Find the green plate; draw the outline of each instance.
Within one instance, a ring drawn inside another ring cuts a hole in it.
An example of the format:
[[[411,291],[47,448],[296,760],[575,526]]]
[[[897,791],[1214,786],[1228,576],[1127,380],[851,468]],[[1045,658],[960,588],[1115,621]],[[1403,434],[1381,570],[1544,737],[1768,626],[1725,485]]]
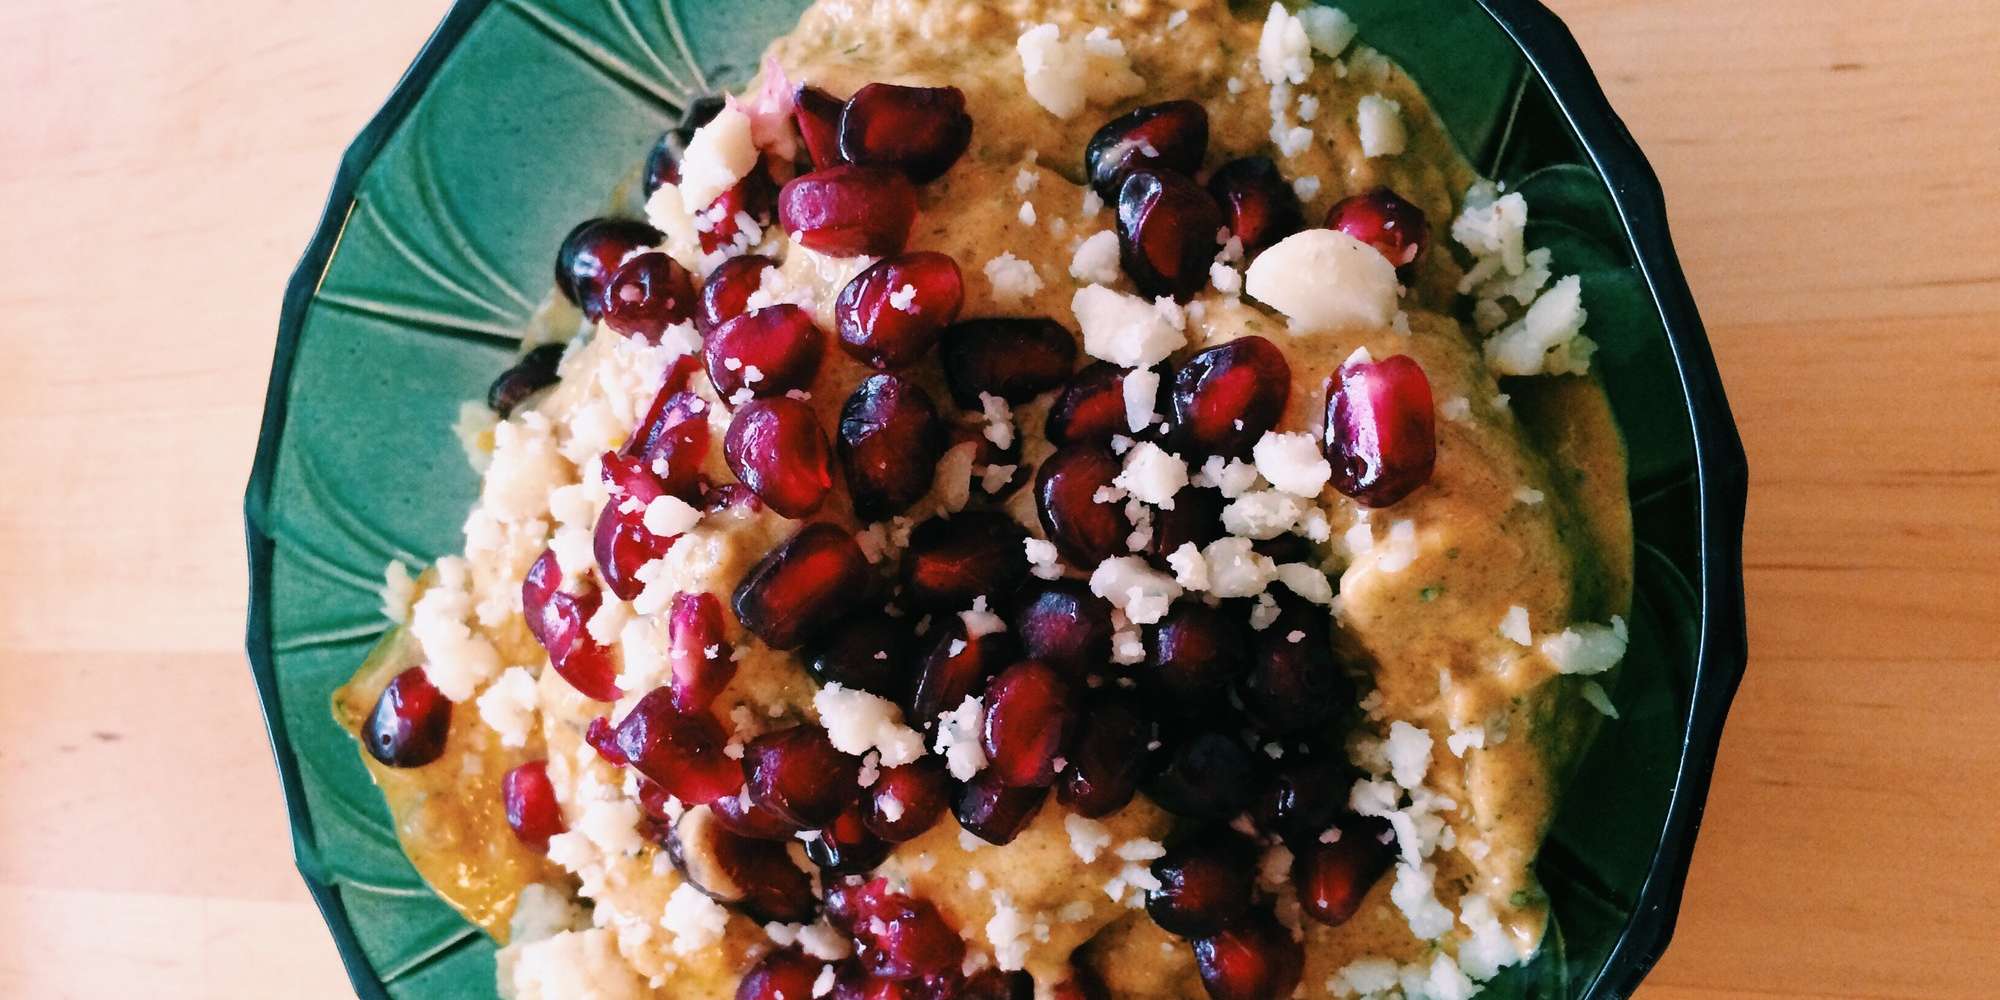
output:
[[[288,288],[246,512],[251,579],[248,646],[290,812],[299,866],[332,931],[358,994],[370,997],[492,997],[493,946],[430,894],[397,847],[386,810],[327,703],[383,629],[375,589],[390,558],[421,564],[460,547],[459,526],[477,487],[449,430],[459,401],[481,396],[549,282],[553,248],[574,221],[595,214],[691,95],[748,78],[766,41],[790,27],[805,0],[705,3],[652,0],[465,0],[457,5],[340,165],[326,214]],[[1594,744],[1559,815],[1540,866],[1556,918],[1543,955],[1493,985],[1492,998],[1624,997],[1661,953],[1671,932],[1723,716],[1746,662],[1739,551],[1747,469],[1703,332],[1670,244],[1658,182],[1602,95],[1567,30],[1532,0],[1346,0],[1365,41],[1399,60],[1425,89],[1454,135],[1482,169],[1527,190],[1537,223],[1530,243],[1555,247],[1561,272],[1582,274],[1603,373],[1629,444],[1638,552],[1631,658],[1611,695],[1625,715]]]

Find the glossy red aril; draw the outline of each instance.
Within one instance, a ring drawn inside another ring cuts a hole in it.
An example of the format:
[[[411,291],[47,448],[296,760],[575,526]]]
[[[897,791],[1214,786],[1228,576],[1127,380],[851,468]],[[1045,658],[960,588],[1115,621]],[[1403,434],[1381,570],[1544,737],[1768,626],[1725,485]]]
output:
[[[1284,413],[1290,395],[1291,369],[1282,351],[1264,337],[1247,335],[1198,353],[1176,372],[1170,394],[1174,434],[1185,450],[1228,457],[1246,457],[1263,434],[1275,427]]]
[[[1103,125],[1088,142],[1085,153],[1086,171],[1090,185],[1107,200],[1117,198],[1124,178],[1137,167],[1148,167],[1192,177],[1199,170],[1208,145],[1209,122],[1206,110],[1196,101],[1176,100],[1138,108]]]
[[[897,369],[920,360],[936,342],[941,330],[956,320],[964,299],[963,279],[956,261],[942,253],[915,250],[878,261],[850,280],[835,299],[834,314],[841,346],[853,359],[881,370]]]
[[[737,409],[724,440],[724,457],[733,473],[773,511],[787,518],[805,518],[820,507],[832,485],[831,451],[810,404],[786,397],[750,401]]]
[[[1291,839],[1311,840],[1320,836],[1337,819],[1348,800],[1348,789],[1352,784],[1343,763],[1330,754],[1317,754],[1308,756],[1288,755],[1259,793],[1251,807],[1251,815],[1258,827],[1266,833]]]
[[[1057,450],[1041,463],[1035,487],[1039,521],[1064,558],[1076,566],[1093,567],[1106,558],[1126,554],[1126,539],[1133,529],[1121,502],[1099,502],[1099,491],[1107,489],[1122,470],[1122,463],[1106,446],[1075,443]]]
[[[790,649],[843,618],[868,600],[870,593],[870,565],[850,534],[834,525],[822,522],[806,525],[765,557],[739,584],[731,603],[743,626],[773,648]]]
[[[741,836],[763,840],[790,840],[801,828],[753,802],[745,791],[715,799],[709,807],[723,827]]]
[[[892,894],[885,878],[865,879],[854,876],[827,880],[823,894],[825,914],[830,925],[851,935],[865,928]]]
[[[1407,355],[1398,355],[1379,360],[1352,360],[1342,365],[1328,383],[1325,431],[1321,447],[1332,465],[1334,488],[1367,507],[1385,507],[1401,500],[1430,480],[1436,460],[1435,409],[1431,387],[1420,365]]]
[[[1330,843],[1318,836],[1299,838],[1294,844],[1295,855],[1292,876],[1302,910],[1315,919],[1336,927],[1356,914],[1368,892],[1393,863],[1396,851],[1393,838],[1383,839],[1390,828],[1381,821],[1352,817],[1335,828],[1339,836]]]
[[[883,770],[876,783],[865,793],[867,808],[864,819],[869,829],[882,839],[894,843],[911,840],[929,830],[943,815],[949,804],[949,780],[939,757],[925,756],[911,763]]]
[[[751,396],[761,398],[780,396],[791,390],[808,390],[819,371],[824,354],[824,336],[813,322],[811,313],[789,302],[747,312],[712,329],[704,339],[703,355],[707,372],[718,395],[733,404],[740,390],[747,389]]]
[[[698,243],[703,253],[715,253],[722,250],[747,248],[751,241],[745,231],[745,220],[760,233],[774,217],[778,188],[761,160],[743,177],[695,215]]]
[[[1209,269],[1221,245],[1216,237],[1223,224],[1223,214],[1209,193],[1182,174],[1144,168],[1129,173],[1119,188],[1117,198],[1117,227],[1123,269],[1142,293],[1148,296],[1171,296],[1184,302],[1209,281]]]
[[[1196,600],[1175,601],[1161,622],[1145,627],[1146,669],[1140,673],[1142,681],[1163,708],[1176,715],[1197,717],[1207,713],[1226,696],[1229,685],[1248,668],[1248,631],[1239,616]]]
[[[1266,734],[1283,735],[1303,732],[1326,723],[1355,700],[1353,685],[1334,656],[1325,610],[1287,601],[1291,608],[1266,629],[1256,632],[1249,671],[1243,678],[1239,689],[1253,724]]]
[[[1341,231],[1375,248],[1393,265],[1400,269],[1415,262],[1429,243],[1429,223],[1422,210],[1386,187],[1378,187],[1370,191],[1343,199],[1330,209],[1325,222],[1325,228]]]
[[[450,725],[452,703],[441,694],[425,675],[422,667],[412,667],[396,675],[380,694],[363,728],[364,746],[377,761],[389,767],[412,768],[431,763],[442,755]]]
[[[940,358],[953,401],[962,409],[978,412],[982,407],[981,392],[1015,404],[1024,403],[1043,392],[1060,386],[1072,373],[1077,350],[1075,337],[1060,324],[1048,318],[982,318],[959,323],[944,330],[940,345]]]
[[[741,907],[761,921],[798,922],[811,920],[818,904],[810,878],[794,865],[783,842],[748,838],[735,833],[719,821],[709,806],[696,806],[685,811],[673,825],[665,846],[672,860],[694,888],[721,902]]]
[[[838,135],[841,155],[850,163],[897,168],[917,183],[924,183],[943,175],[968,147],[974,122],[965,111],[965,95],[956,87],[927,88],[871,82],[848,99],[840,118]]]
[[[646,563],[663,557],[679,535],[660,537],[644,527],[645,502],[636,499],[614,497],[607,501],[596,522],[593,541],[594,553],[600,576],[606,587],[621,599],[629,601],[637,597],[645,586],[636,574]]]
[[[828,963],[808,956],[793,947],[771,952],[758,961],[742,978],[734,995],[735,1000],[810,1000],[814,995],[814,986]]]
[[[591,719],[585,728],[583,738],[585,743],[593,748],[600,758],[615,767],[624,767],[630,763],[616,744],[616,729],[611,724],[607,716],[598,716]]]
[[[709,421],[711,406],[703,397],[684,389],[656,401],[656,408],[640,431],[614,461],[607,459],[603,466],[606,479],[616,491],[649,502],[654,495],[670,495],[694,505],[703,500],[703,473],[713,435]]]
[[[558,290],[573,304],[579,306],[587,318],[594,321],[601,316],[604,286],[611,275],[630,255],[643,248],[658,246],[665,242],[664,235],[649,225],[637,221],[599,218],[580,223],[565,236],[558,250],[555,266],[555,280]]]
[[[807,248],[833,256],[886,256],[903,250],[918,211],[915,188],[903,173],[885,167],[842,165],[814,171],[786,182],[779,195],[779,217],[786,231]]]
[[[513,411],[535,393],[559,382],[557,367],[566,347],[564,343],[546,343],[527,351],[513,366],[502,372],[489,386],[486,398],[488,407],[503,419],[511,415]]]
[[[836,750],[822,728],[811,725],[802,725],[761,735],[746,745],[741,763],[750,800],[781,818],[807,828],[816,828],[831,822],[858,793],[859,759]]]
[[[1184,736],[1167,747],[1165,766],[1147,786],[1148,794],[1170,812],[1190,819],[1223,821],[1231,818],[1246,805],[1254,793],[1254,763],[1246,750],[1227,735],[1211,731]]]
[[[1269,157],[1251,156],[1231,161],[1217,169],[1208,181],[1207,188],[1222,210],[1224,223],[1241,243],[1246,258],[1255,256],[1258,252],[1303,229],[1305,225],[1301,202],[1292,185],[1285,180]]]
[[[911,979],[958,970],[964,958],[965,942],[931,902],[888,891],[882,895],[855,929],[861,964],[873,975],[887,979]]]
[[[1154,510],[1152,521],[1152,535],[1147,541],[1143,554],[1161,568],[1169,568],[1165,558],[1189,542],[1200,548],[1222,537],[1226,532],[1220,516],[1228,502],[1216,488],[1189,486],[1174,494],[1175,506],[1170,510]]]
[[[929,647],[919,668],[909,704],[911,724],[926,731],[935,728],[939,714],[959,708],[967,697],[979,694],[988,678],[1014,660],[1017,646],[1007,633],[999,632],[978,636],[969,636],[961,620],[954,615],[944,619],[944,627],[932,627]]]
[[[1146,908],[1156,925],[1181,937],[1201,937],[1222,930],[1249,909],[1255,886],[1258,854],[1255,844],[1233,832],[1220,832],[1175,845],[1151,865],[1151,872],[1161,885],[1147,893]]]
[[[728,737],[713,715],[705,711],[684,713],[674,708],[672,692],[663,686],[642,697],[617,726],[617,747],[633,768],[687,804],[707,804],[723,796],[735,794],[744,782],[739,764],[724,753]]]
[[[1251,912],[1235,926],[1194,942],[1197,965],[1203,984],[1212,1000],[1280,1000],[1290,997],[1300,982],[1304,961],[1303,944],[1295,939],[1267,908]]]
[[[981,743],[989,760],[989,772],[1009,786],[1049,786],[1057,779],[1056,760],[1062,753],[1076,721],[1074,688],[1052,667],[1031,659],[1007,667],[988,684],[984,699],[986,711]]]
[[[502,778],[501,791],[506,821],[522,844],[539,853],[547,853],[549,838],[565,831],[564,822],[554,788],[549,778],[545,759],[521,764],[507,772]]]
[[[990,768],[980,772],[960,787],[953,806],[955,816],[964,829],[990,844],[1003,845],[1010,843],[1037,813],[1049,794],[1046,786],[1015,787],[1005,784]]]
[[[614,682],[615,664],[610,649],[596,642],[585,626],[601,605],[601,591],[586,579],[579,594],[562,590],[563,573],[552,551],[546,551],[531,566],[523,581],[523,611],[528,628],[548,653],[552,665],[563,678],[584,695],[600,701],[614,701],[621,695]]]
[[[735,675],[736,667],[725,631],[722,603],[712,594],[701,592],[684,592],[675,594],[670,604],[668,622],[668,654],[675,705],[683,711],[705,710]]]
[[[845,162],[839,150],[839,125],[844,102],[821,88],[801,84],[794,93],[793,108],[794,122],[800,133],[806,153],[808,170],[826,168]]]
[[[1109,662],[1112,631],[1110,603],[1094,594],[1082,580],[1060,579],[1049,581],[1035,580],[1016,595],[1010,617],[1026,657],[1050,664],[1075,681],[1081,681],[1086,674],[1101,670]]]
[[[1068,381],[1054,399],[1046,416],[1045,435],[1050,443],[1059,446],[1074,443],[1107,443],[1116,435],[1133,435],[1127,420],[1123,394],[1124,380],[1127,370],[1109,362],[1098,362],[1084,368]]]
[[[1130,698],[1109,688],[1099,692],[1083,712],[1080,730],[1068,751],[1068,766],[1061,776],[1057,789],[1059,801],[1082,816],[1096,818],[1114,814],[1133,799],[1145,769],[1154,729]]]
[[[949,517],[934,517],[918,525],[911,533],[901,561],[902,595],[918,608],[945,611],[968,609],[978,597],[988,597],[991,604],[1026,578],[1028,569],[1023,546],[1026,534],[1010,516],[997,511],[966,510]]]
[[[946,428],[931,397],[918,384],[895,375],[879,374],[863,379],[843,405],[839,422],[837,447],[844,476],[857,517],[870,522],[881,521],[906,510],[930,490],[937,464],[946,449]]]
[[[690,274],[664,252],[652,251],[636,255],[616,268],[605,283],[601,307],[604,324],[623,335],[655,344],[669,326],[690,320],[693,315],[696,293]]]
[[[777,265],[767,255],[745,254],[728,259],[711,271],[702,286],[697,300],[694,318],[698,330],[704,334],[746,312],[749,298],[759,289],[767,271]]]
[[[663,133],[648,156],[643,182],[645,194],[649,196],[662,186],[669,183],[678,184],[680,180],[680,163],[695,131],[713,119],[726,105],[725,99],[714,94],[695,98],[685,110],[679,124]]]
[[[864,799],[849,799],[834,820],[818,829],[816,835],[804,842],[804,852],[808,860],[823,872],[834,874],[858,874],[870,871],[886,860],[892,848],[891,844],[873,832],[866,822],[868,807]]]
[[[875,611],[852,616],[836,624],[812,643],[806,666],[819,684],[837,683],[848,688],[866,691],[893,700],[901,700],[908,691],[912,680],[912,646],[909,622]]]

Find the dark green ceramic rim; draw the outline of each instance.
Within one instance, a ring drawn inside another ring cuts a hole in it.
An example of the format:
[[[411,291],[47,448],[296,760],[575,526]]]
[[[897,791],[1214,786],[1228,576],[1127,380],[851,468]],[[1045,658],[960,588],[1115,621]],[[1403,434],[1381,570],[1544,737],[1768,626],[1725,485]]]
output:
[[[1605,97],[1571,34],[1558,18],[1534,0],[1477,0],[1518,48],[1552,95],[1556,110],[1608,187],[1639,276],[1659,313],[1674,358],[1693,438],[1700,538],[1699,635],[1693,691],[1667,816],[1635,906],[1606,961],[1581,996],[1619,999],[1630,994],[1663,952],[1673,931],[1726,711],[1744,672],[1747,654],[1740,544],[1747,491],[1747,464],[1706,335],[1671,243],[1659,180]],[[299,766],[278,701],[272,642],[270,589],[274,541],[264,532],[285,419],[295,350],[309,306],[337,246],[360,181],[444,62],[493,0],[460,0],[441,23],[381,109],[354,140],[341,160],[324,214],[286,289],[259,442],[245,500],[250,579],[247,647],[290,816],[299,871],[327,923],[358,996],[387,998],[385,986],[366,958],[321,861],[306,808]]]

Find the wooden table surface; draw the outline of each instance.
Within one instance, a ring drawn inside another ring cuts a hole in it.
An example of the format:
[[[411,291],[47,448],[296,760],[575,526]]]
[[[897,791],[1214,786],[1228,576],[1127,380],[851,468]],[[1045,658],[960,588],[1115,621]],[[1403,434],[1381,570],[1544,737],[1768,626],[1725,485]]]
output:
[[[1746,544],[1752,664],[1731,718],[1674,944],[1640,996],[1646,1000],[1728,997],[1990,997],[2000,993],[2000,410],[2000,2],[1971,0],[1558,0],[1612,97],[1663,177],[1679,247],[1719,357],[1754,470]],[[332,946],[299,881],[241,642],[246,592],[240,505],[264,392],[281,288],[318,214],[338,156],[442,14],[443,0],[12,1],[0,16],[0,373],[0,692],[0,997],[303,998],[348,995]]]

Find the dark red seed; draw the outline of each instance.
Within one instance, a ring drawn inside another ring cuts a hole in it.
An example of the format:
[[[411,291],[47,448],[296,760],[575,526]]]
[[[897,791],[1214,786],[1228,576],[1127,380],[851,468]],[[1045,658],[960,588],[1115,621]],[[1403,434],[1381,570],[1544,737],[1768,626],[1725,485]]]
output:
[[[812,643],[807,668],[821,685],[835,683],[899,701],[907,694],[913,678],[912,641],[909,621],[896,619],[878,611],[851,616],[836,624]]]
[[[822,522],[806,525],[769,554],[741,581],[733,597],[733,607],[743,626],[773,648],[790,649],[851,613],[870,598],[869,564],[851,535],[836,526]]]
[[[819,371],[824,353],[824,336],[814,324],[810,313],[795,304],[780,304],[745,313],[718,326],[704,338],[703,355],[707,372],[718,395],[733,404],[739,391],[746,388],[753,397],[764,398],[784,395],[787,391],[808,389]]]
[[[897,369],[920,360],[936,342],[941,330],[956,320],[963,301],[963,280],[956,261],[942,253],[917,251],[886,258],[873,264],[848,282],[835,300],[834,313],[841,346],[852,358],[881,370]]]
[[[1163,708],[1175,715],[1199,718],[1226,696],[1229,685],[1244,673],[1249,664],[1249,632],[1238,616],[1195,600],[1177,601],[1161,621],[1144,629],[1148,666],[1141,674],[1142,682]]]
[[[866,794],[867,809],[865,819],[868,828],[884,840],[895,843],[911,840],[929,830],[943,815],[949,804],[949,780],[939,757],[927,756],[908,764],[884,770],[877,781]]]
[[[733,473],[773,511],[788,518],[803,518],[818,510],[832,485],[830,449],[810,404],[786,397],[750,401],[737,409],[724,440],[724,456]]]
[[[546,760],[537,760],[520,765],[508,771],[502,780],[501,791],[506,820],[518,839],[526,846],[538,853],[547,853],[549,838],[566,830],[554,788],[548,776]]]
[[[705,805],[723,796],[736,794],[744,779],[739,764],[724,753],[727,737],[717,720],[707,711],[684,713],[674,708],[672,692],[663,686],[642,697],[617,726],[617,747],[633,768],[685,802]]]
[[[743,177],[695,215],[698,243],[704,253],[744,248],[748,241],[737,239],[744,229],[743,218],[747,217],[759,230],[767,228],[775,213],[777,187],[761,160]]]
[[[815,836],[805,842],[804,853],[809,861],[824,872],[835,874],[855,874],[868,872],[886,860],[892,848],[891,844],[873,832],[866,821],[868,807],[860,798],[848,802],[832,822],[820,828]]]
[[[722,605],[716,596],[703,592],[675,594],[670,605],[668,623],[668,658],[676,707],[685,712],[704,710],[729,683],[736,671],[731,647],[726,637]]]
[[[699,806],[686,810],[674,824],[665,845],[672,860],[695,888],[720,902],[740,906],[760,921],[800,922],[812,919],[818,904],[811,879],[793,863],[783,842],[754,839],[735,834],[718,820],[710,807]]]
[[[964,94],[956,87],[920,88],[873,82],[857,91],[846,103],[839,122],[840,154],[851,163],[897,168],[917,183],[924,183],[943,175],[968,147],[974,123],[966,112]]]
[[[649,225],[637,221],[599,218],[580,223],[565,236],[559,248],[555,265],[555,280],[558,290],[573,304],[579,306],[587,318],[595,322],[601,315],[602,294],[608,278],[628,256],[643,248],[659,246],[665,242],[664,235]]]
[[[1040,809],[1048,794],[1046,786],[1011,787],[1002,782],[992,769],[982,771],[960,787],[954,806],[954,814],[963,828],[991,845],[1004,845],[1012,841]]]
[[[760,959],[742,978],[734,995],[736,1000],[812,1000],[814,986],[827,963],[808,956],[796,949],[788,948],[774,951]]]
[[[981,742],[989,759],[989,772],[1010,786],[1047,786],[1056,782],[1056,761],[1065,748],[1076,721],[1074,688],[1053,667],[1030,659],[1007,667],[989,683],[984,699],[986,713]]]
[[[1006,448],[1001,448],[985,435],[985,426],[960,423],[948,427],[949,447],[954,448],[970,443],[974,446],[972,476],[979,481],[978,492],[998,504],[1014,493],[1032,477],[1033,468],[1022,461],[1023,435],[1017,433]],[[994,467],[1012,468],[1008,478],[995,489],[989,489],[983,480],[987,472]]]
[[[645,503],[629,498],[612,497],[602,510],[596,523],[593,541],[599,575],[606,587],[623,600],[634,600],[645,587],[637,577],[638,570],[647,563],[663,557],[679,536],[658,536],[643,526]]]
[[[585,728],[584,741],[595,750],[599,757],[615,767],[624,767],[630,763],[616,744],[616,730],[606,716],[598,716],[591,719]]]
[[[831,167],[845,162],[839,150],[839,124],[844,102],[822,89],[811,85],[801,85],[795,90],[793,106],[794,121],[801,135],[806,152],[808,170]]]
[[[564,343],[546,343],[529,350],[511,367],[506,370],[490,384],[486,398],[488,407],[503,419],[535,393],[559,382],[557,367],[566,347]]]
[[[1216,488],[1189,486],[1175,494],[1173,509],[1154,510],[1151,535],[1142,554],[1164,568],[1167,556],[1189,543],[1202,548],[1226,534],[1220,517],[1227,501]]]
[[[1268,157],[1251,156],[1232,161],[1219,168],[1209,179],[1207,189],[1222,209],[1225,224],[1240,241],[1246,258],[1255,256],[1258,252],[1303,229],[1305,225],[1302,206],[1295,191]]]
[[[956,324],[944,330],[940,345],[940,358],[953,400],[962,410],[981,411],[980,393],[989,394],[1016,405],[1061,385],[1071,376],[1077,350],[1075,335],[1054,320],[1043,318],[980,318]]]
[[[1184,302],[1209,281],[1209,269],[1220,247],[1216,236],[1223,225],[1223,214],[1209,193],[1180,173],[1143,168],[1131,171],[1119,187],[1116,203],[1122,267],[1141,292],[1148,296],[1171,296]]]
[[[687,145],[696,130],[710,121],[727,105],[721,96],[705,95],[689,103],[679,124],[662,135],[649,154],[644,177],[644,192],[649,196],[662,186],[669,183],[678,184],[680,180],[679,166]]]
[[[1098,502],[1099,491],[1109,488],[1122,469],[1122,462],[1105,446],[1076,443],[1059,449],[1044,460],[1038,471],[1035,489],[1039,519],[1044,530],[1070,564],[1092,568],[1107,558],[1126,554],[1126,541],[1133,528],[1121,502]]]
[[[1026,972],[1004,972],[994,968],[987,968],[970,976],[950,996],[951,1000],[1032,1000],[1035,994],[1034,978]]]
[[[1153,737],[1153,728],[1131,699],[1107,687],[1084,711],[1079,733],[1068,753],[1069,764],[1058,786],[1058,800],[1082,816],[1097,818],[1115,813],[1131,801],[1145,772],[1148,756],[1147,747]]]
[[[1255,633],[1250,669],[1241,684],[1242,699],[1254,725],[1267,734],[1280,735],[1298,733],[1325,724],[1354,701],[1354,686],[1334,657],[1328,619],[1323,610],[1289,598],[1285,603],[1287,611],[1268,627]]]
[[[1165,767],[1147,786],[1148,794],[1164,808],[1177,815],[1200,820],[1225,820],[1231,818],[1246,805],[1254,793],[1254,764],[1247,751],[1227,736],[1213,731],[1194,734],[1172,742],[1167,749]]]
[[[1251,807],[1251,814],[1260,830],[1289,839],[1311,840],[1318,837],[1337,819],[1348,800],[1348,790],[1352,784],[1345,766],[1331,755],[1319,754],[1308,756],[1288,755],[1257,796]]]
[[[1349,361],[1328,381],[1326,419],[1322,449],[1332,465],[1334,488],[1367,507],[1385,507],[1404,498],[1431,479],[1436,457],[1435,411],[1431,387],[1420,365],[1407,355],[1398,355],[1376,361]]]
[[[869,880],[851,876],[846,878],[828,879],[824,894],[824,902],[827,919],[832,926],[851,935],[865,928],[869,921],[875,918],[891,893],[886,879],[880,878]]]
[[[1386,187],[1378,187],[1370,191],[1344,199],[1330,208],[1324,227],[1343,232],[1375,248],[1393,265],[1400,269],[1415,263],[1429,242],[1429,223],[1422,210]]]
[[[1193,942],[1200,976],[1211,1000],[1279,1000],[1290,997],[1300,982],[1304,960],[1303,947],[1267,908],[1248,913],[1236,926]]]
[[[1010,591],[1027,576],[1028,565],[1024,553],[1025,532],[1004,512],[967,510],[951,516],[928,519],[912,531],[900,565],[904,596],[916,607],[934,610],[955,610],[969,608],[977,597],[988,597],[990,601]]]
[[[422,667],[412,667],[396,675],[380,694],[363,728],[363,744],[373,758],[388,767],[413,768],[431,763],[442,755],[450,725],[452,703],[441,694],[425,675]]]
[[[552,665],[563,678],[584,695],[600,701],[615,701],[621,695],[614,681],[616,667],[611,650],[595,641],[585,626],[601,605],[601,592],[586,580],[582,593],[573,594],[561,590],[563,574],[552,551],[545,551],[531,567],[523,582],[523,610],[528,627],[549,654]]]
[[[664,837],[669,836],[676,811],[685,809],[665,788],[641,775],[634,775],[638,788],[638,801],[642,812],[641,833],[657,843],[663,842]]]
[[[749,297],[759,289],[766,271],[776,266],[772,259],[763,255],[745,254],[728,259],[711,271],[700,291],[694,316],[697,329],[704,334],[746,312]]]
[[[779,194],[779,216],[786,231],[807,248],[834,256],[886,256],[903,250],[917,214],[916,193],[908,178],[898,171],[883,167],[843,165],[813,171],[787,182]]]
[[[1395,857],[1394,839],[1383,840],[1390,827],[1380,820],[1351,817],[1337,826],[1339,837],[1330,844],[1316,836],[1300,838],[1294,842],[1295,856],[1292,875],[1302,909],[1313,918],[1332,926],[1338,926],[1355,915],[1371,887],[1387,872]]]
[[[862,380],[842,407],[837,448],[857,518],[873,523],[903,512],[930,491],[937,463],[946,449],[946,429],[930,396],[917,384],[894,375],[878,374]]]
[[[886,979],[914,979],[958,970],[964,958],[964,941],[933,904],[898,893],[886,893],[874,907],[868,919],[856,926],[860,962],[872,975]]]
[[[807,828],[816,828],[832,822],[844,806],[858,796],[859,759],[836,750],[821,727],[810,725],[802,725],[761,735],[745,746],[742,767],[750,799],[781,818]]]
[[[1291,371],[1282,351],[1268,340],[1250,334],[1200,352],[1176,372],[1170,395],[1174,433],[1182,448],[1199,453],[1236,457],[1248,456],[1256,441],[1279,423],[1289,398]]]
[[[1123,395],[1124,376],[1128,370],[1109,362],[1097,362],[1081,370],[1065,384],[1052,403],[1046,416],[1045,435],[1050,443],[1059,446],[1075,443],[1108,443],[1116,435],[1131,436]]]
[[[1146,167],[1192,176],[1197,173],[1205,155],[1209,137],[1209,119],[1205,108],[1195,101],[1179,100],[1139,107],[1105,124],[1090,139],[1085,152],[1086,172],[1092,187],[1107,200],[1116,198],[1125,177],[1134,169]]]
[[[623,335],[656,345],[667,327],[692,319],[696,297],[694,283],[689,273],[664,252],[640,253],[617,267],[605,282],[601,309],[604,324]]]
[[[978,695],[989,677],[1014,660],[1017,647],[1009,634],[1002,632],[970,637],[957,615],[933,623],[930,645],[920,666],[912,692],[908,717],[912,724],[926,731],[935,728],[939,714],[959,708],[967,697]]]
[[[1257,862],[1256,845],[1239,835],[1226,831],[1175,845],[1150,868],[1161,887],[1147,892],[1146,909],[1156,924],[1169,932],[1186,938],[1215,934],[1249,910],[1255,885]]]
[[[713,801],[709,807],[723,827],[741,836],[763,840],[789,840],[801,829],[752,801],[745,792],[719,798]]]
[[[648,502],[657,495],[670,495],[694,505],[702,500],[703,470],[711,443],[710,404],[694,392],[682,390],[662,398],[640,433],[618,455],[619,462],[606,458],[603,473],[615,492]]]
[[[1033,582],[1016,596],[1010,618],[1027,657],[1050,664],[1075,681],[1081,681],[1087,674],[1101,671],[1110,660],[1112,628],[1110,603],[1092,593],[1086,583],[1078,580],[1062,579]]]

